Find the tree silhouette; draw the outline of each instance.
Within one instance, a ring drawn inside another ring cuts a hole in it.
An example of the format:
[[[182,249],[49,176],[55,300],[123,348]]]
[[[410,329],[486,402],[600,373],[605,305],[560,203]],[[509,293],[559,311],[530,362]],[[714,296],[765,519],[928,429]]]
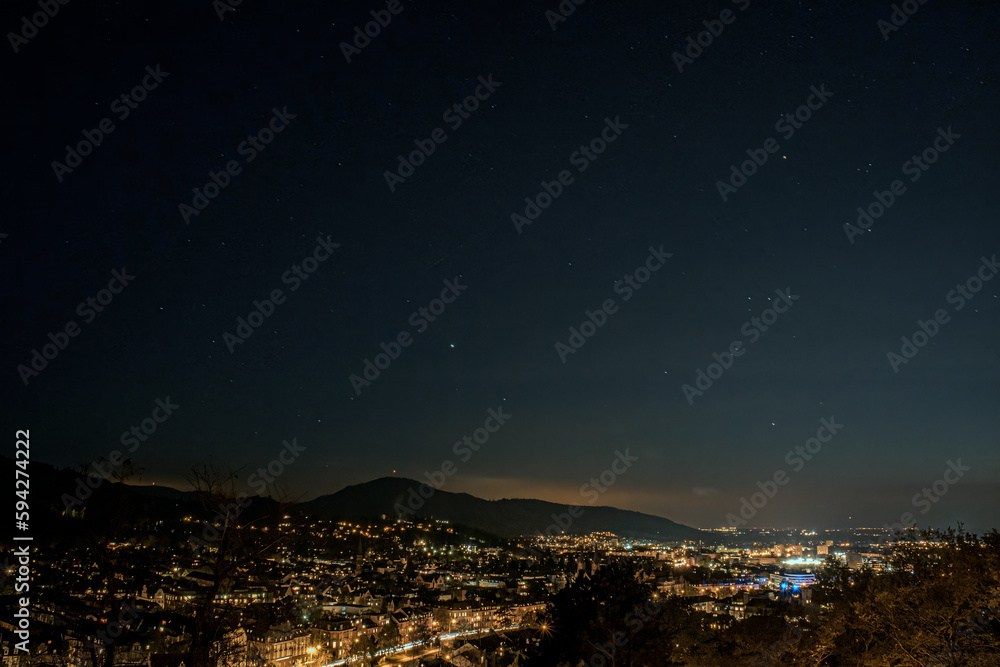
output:
[[[996,616],[1000,606],[1000,535],[994,530],[981,538],[965,532],[960,523],[958,530],[907,532],[899,536],[894,545],[888,572],[875,573],[870,570],[846,574],[842,568],[827,576],[820,585],[831,608],[803,650],[796,665],[846,664],[872,666],[959,666],[984,667],[997,664],[1000,653],[1000,622]]]
[[[209,526],[213,531],[210,535],[203,531],[202,538],[193,541],[200,557],[212,573],[211,584],[197,595],[192,615],[190,648],[185,663],[191,667],[213,667],[220,661],[232,658],[242,648],[230,640],[240,623],[240,610],[221,601],[220,594],[226,593],[247,579],[247,568],[262,562],[284,538],[279,530],[257,531],[246,510],[253,501],[240,491],[237,484],[238,475],[230,469],[221,469],[210,463],[193,469],[191,481],[206,511],[216,515]],[[289,504],[282,499],[257,522],[275,529]]]
[[[614,563],[602,567],[592,576],[581,575],[552,599],[541,628],[542,642],[535,664],[555,665],[564,662],[576,665],[580,659],[588,662],[596,655],[603,656],[605,665],[613,666],[630,664],[635,650],[634,634],[646,626],[642,620],[655,605],[652,601],[653,587],[639,581],[634,567],[626,563]]]

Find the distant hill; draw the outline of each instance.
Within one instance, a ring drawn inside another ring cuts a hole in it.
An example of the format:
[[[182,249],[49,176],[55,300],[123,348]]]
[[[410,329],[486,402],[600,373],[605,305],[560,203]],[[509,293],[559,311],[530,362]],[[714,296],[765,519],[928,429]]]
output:
[[[96,520],[119,513],[123,502],[133,515],[165,519],[203,512],[197,493],[159,485],[134,485],[103,482],[92,494],[81,482],[81,475],[73,470],[57,468],[39,461],[32,461],[32,519],[34,527],[41,529],[65,530],[65,520],[58,518],[69,499],[82,489],[86,500],[75,503],[77,508],[87,507],[87,516]],[[436,491],[410,516],[438,519],[504,538],[542,533],[561,534],[560,525],[548,530],[554,523],[553,514],[566,516],[568,506],[534,499],[508,499],[489,501],[468,494]],[[418,490],[422,482],[405,478],[387,477],[349,487],[295,506],[303,514],[329,519],[397,518],[396,504],[407,509],[411,489]],[[711,535],[661,517],[611,507],[583,505],[582,514],[564,527],[567,534],[586,534],[592,532],[611,532],[629,539],[656,539],[664,541],[711,540]],[[273,512],[278,503],[269,498],[253,497],[253,504],[247,511],[246,517],[264,516]],[[9,480],[13,475],[14,460],[0,454],[0,471],[6,471]]]
[[[194,492],[188,491],[183,491],[167,486],[152,484],[154,485],[129,485],[129,488],[135,493],[140,495],[182,502],[194,501],[197,500],[197,496]]]
[[[531,499],[506,499],[489,501],[464,493],[455,493],[438,490],[417,509],[410,516],[448,521],[505,537],[541,533],[562,534],[561,530],[548,528],[556,523],[552,515],[565,515],[568,509],[566,505]],[[419,489],[421,482],[405,478],[385,477],[368,482],[347,487],[336,493],[319,497],[300,505],[300,510],[321,518],[336,519],[386,516],[394,518],[398,515],[397,506],[409,510],[411,491]],[[706,539],[711,535],[662,517],[604,506],[590,506],[583,504],[581,515],[564,527],[567,534],[585,534],[593,532],[611,532],[630,539],[656,539],[664,541],[678,541]]]

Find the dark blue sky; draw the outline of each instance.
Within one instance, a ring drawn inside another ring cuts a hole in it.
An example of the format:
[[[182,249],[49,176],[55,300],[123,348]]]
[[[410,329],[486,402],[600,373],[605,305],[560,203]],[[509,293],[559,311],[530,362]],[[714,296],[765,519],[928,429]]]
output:
[[[748,523],[821,527],[885,524],[910,511],[922,525],[965,521],[976,530],[995,526],[1000,498],[997,280],[988,282],[958,310],[948,295],[1000,252],[996,197],[998,20],[987,3],[925,4],[885,40],[877,22],[890,19],[890,5],[858,9],[806,3],[585,3],[552,30],[545,13],[558,3],[408,3],[347,63],[340,47],[385,4],[245,1],[220,21],[211,2],[69,4],[3,59],[6,107],[1,256],[6,428],[31,428],[35,459],[71,467],[124,448],[118,438],[168,397],[179,406],[131,456],[145,468],[144,480],[180,485],[192,465],[209,460],[253,470],[273,460],[292,437],[307,450],[278,479],[292,494],[310,497],[385,475],[420,477],[451,459],[458,470],[441,488],[492,498],[522,496],[585,504],[580,488],[627,450],[639,459],[598,502],[654,513],[698,527],[721,526],[762,483],[783,469],[789,480]],[[60,182],[51,166],[106,117],[115,129]],[[81,330],[26,386],[19,369],[72,319]],[[413,340],[359,395],[349,378],[403,332]],[[276,289],[282,297],[262,326],[230,353],[223,337]],[[843,229],[897,179],[905,189],[868,231],[850,239]],[[887,357],[941,308],[948,319],[897,373]],[[519,232],[511,218],[566,169],[572,178],[552,204]],[[691,405],[682,390],[737,340],[742,354]],[[440,127],[446,137],[392,192],[384,175]],[[179,208],[232,160],[236,163],[227,185],[187,225]],[[563,362],[555,348],[610,298],[615,302],[603,325]],[[511,415],[467,460],[452,448],[499,408]],[[744,161],[774,144],[765,163],[723,202],[717,183]],[[124,267],[135,278],[88,322],[85,305]],[[809,460],[794,465],[795,453],[831,416],[844,427]],[[626,279],[660,246],[670,257],[627,299]],[[913,499],[959,460],[968,468],[934,503]],[[679,72],[675,63],[706,22],[723,31]],[[779,299],[776,289],[800,297],[763,332],[751,322]],[[3,10],[4,32],[18,30],[37,5],[17,2]],[[614,140],[593,160],[575,155],[611,122]],[[123,119],[120,98],[145,80],[151,89]],[[781,119],[809,102],[813,109],[790,137]],[[945,135],[926,170],[904,165]],[[460,127],[446,112],[479,88]],[[273,122],[273,141],[259,150],[243,143]],[[305,257],[320,257],[307,281],[293,276]],[[441,313],[421,328],[421,306]],[[340,246],[314,254],[318,239]]]

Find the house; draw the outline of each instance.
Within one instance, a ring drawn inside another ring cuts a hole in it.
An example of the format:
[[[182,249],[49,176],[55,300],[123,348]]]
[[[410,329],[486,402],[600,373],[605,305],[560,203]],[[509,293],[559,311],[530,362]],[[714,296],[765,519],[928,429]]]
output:
[[[250,644],[253,650],[270,665],[280,665],[284,667],[291,667],[304,664],[310,660],[310,647],[316,649],[312,641],[312,633],[309,628],[293,627],[286,623],[280,626],[272,626],[264,635],[251,637]]]
[[[336,660],[348,657],[353,647],[362,637],[375,635],[380,626],[370,618],[362,617],[341,619],[317,621],[311,628],[311,641],[315,646],[327,648],[331,657]]]

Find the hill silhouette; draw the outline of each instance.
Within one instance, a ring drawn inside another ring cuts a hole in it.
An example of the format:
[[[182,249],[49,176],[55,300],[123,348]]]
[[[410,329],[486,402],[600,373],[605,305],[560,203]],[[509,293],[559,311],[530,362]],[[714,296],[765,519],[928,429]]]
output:
[[[435,490],[428,500],[419,495],[422,486],[426,495],[430,487],[416,480],[396,477],[385,477],[344,488],[337,492],[292,505],[303,514],[324,519],[353,520],[404,517],[437,519],[504,538],[541,533],[581,535],[593,532],[611,532],[627,539],[652,539],[670,542],[712,539],[709,534],[662,517],[612,507],[582,505],[575,518],[569,515],[567,505],[534,499],[485,500],[469,494]],[[58,518],[67,506],[67,500],[82,490],[81,500],[69,501],[77,508],[87,507],[87,516],[97,520],[114,511],[118,503],[126,503],[142,515],[150,518],[175,519],[201,510],[197,493],[165,486],[103,482],[93,491],[80,481],[84,476],[77,472],[34,461],[31,466],[39,481],[32,485],[33,506],[42,511],[33,515],[34,525],[39,528],[55,521],[61,525],[65,522]],[[254,496],[247,516],[266,515],[274,510],[277,502],[271,498]],[[14,460],[0,455],[0,467],[13,474]]]
[[[554,535],[563,533],[577,535],[595,532],[611,532],[629,539],[656,539],[664,541],[679,541],[705,539],[706,533],[661,517],[612,507],[582,505],[574,518],[568,514],[569,506],[536,499],[514,499],[486,500],[469,494],[435,490],[428,499],[420,496],[421,486],[425,496],[432,487],[416,480],[393,477],[384,477],[372,481],[347,487],[338,492],[316,498],[301,505],[303,512],[328,519],[396,517],[432,518],[466,526],[504,537],[542,533]]]

